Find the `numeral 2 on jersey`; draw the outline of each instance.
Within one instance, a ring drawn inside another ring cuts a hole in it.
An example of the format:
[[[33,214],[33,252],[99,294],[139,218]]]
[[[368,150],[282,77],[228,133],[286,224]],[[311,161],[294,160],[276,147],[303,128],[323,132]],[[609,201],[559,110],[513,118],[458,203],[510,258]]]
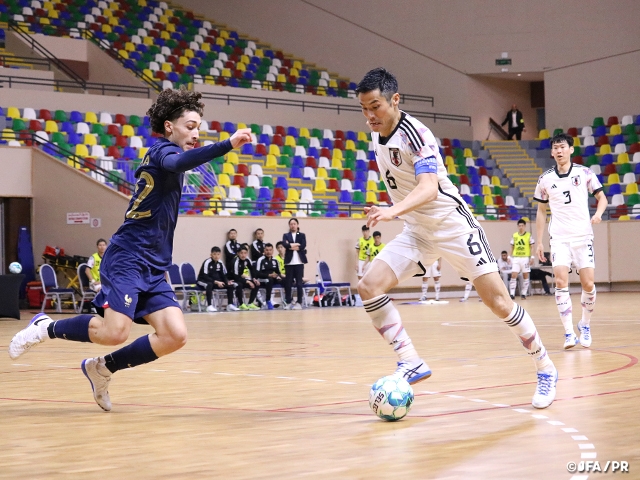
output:
[[[390,170],[387,170],[385,174],[385,178],[390,189],[397,189],[397,186],[395,178],[390,174]]]
[[[137,210],[145,198],[150,194],[154,187],[154,178],[147,172],[142,172],[137,183],[138,191],[138,195],[131,209],[126,214],[126,219],[142,219],[151,216],[151,210],[139,212]],[[140,189],[142,179],[145,181],[145,185]]]

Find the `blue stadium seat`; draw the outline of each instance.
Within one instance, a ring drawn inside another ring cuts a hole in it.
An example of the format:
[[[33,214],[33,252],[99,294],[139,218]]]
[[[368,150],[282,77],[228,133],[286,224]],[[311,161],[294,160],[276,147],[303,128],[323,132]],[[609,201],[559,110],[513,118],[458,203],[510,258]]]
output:
[[[614,146],[621,143],[625,143],[624,136],[620,134],[614,136],[611,141],[611,145]]]
[[[367,174],[366,172],[361,170],[358,170],[356,171],[355,180],[357,180],[365,182],[367,181]]]
[[[350,130],[346,132],[346,138],[347,140],[351,140],[355,142],[357,142],[357,136],[356,132]]]
[[[287,129],[287,135],[297,138],[298,136],[298,132],[297,128],[293,126],[289,126]]]
[[[452,139],[452,143],[451,144],[452,148],[462,148],[462,147],[461,143],[459,139]]]
[[[468,167],[467,168],[467,173],[469,176],[469,177],[478,175],[478,171],[477,171],[476,167],[470,166]]]
[[[356,163],[356,171],[365,171],[368,169],[368,165],[366,161],[362,160],[357,160]]]
[[[128,146],[124,148],[123,152],[122,157],[128,159],[136,159],[138,155],[136,149]]]
[[[600,161],[600,165],[603,166],[605,166],[614,163],[613,155],[611,154],[606,154],[604,155],[603,155]]]
[[[366,185],[365,181],[356,178],[355,182],[354,183],[354,189],[357,190],[364,192],[366,191]]]
[[[333,149],[333,142],[332,140],[327,138],[323,138],[322,141],[321,145],[323,149],[324,148]]]
[[[259,191],[258,198],[259,201],[270,201],[271,199],[271,190],[267,187],[261,187]]]
[[[473,205],[473,200],[471,196],[466,194],[462,195],[463,200],[469,205]]]
[[[60,125],[59,130],[66,133],[70,134],[71,133],[75,133],[75,129],[71,122],[65,121]]]
[[[485,167],[485,163],[484,159],[480,158],[477,158],[475,161],[476,166],[479,167]]]
[[[339,201],[341,203],[346,203],[348,204],[352,203],[352,200],[350,192],[346,190],[340,192]]]
[[[300,156],[294,156],[292,163],[292,167],[294,166],[300,168],[304,168],[305,164],[305,163],[304,159]]]
[[[623,193],[622,192],[621,185],[619,184],[611,184],[607,193],[610,196]]]
[[[309,147],[307,150],[307,156],[311,156],[315,158],[316,160],[319,159],[319,152],[317,148],[315,147]]]
[[[223,126],[223,130],[226,132],[230,133],[234,133],[236,129],[235,125],[231,122],[224,122]]]
[[[249,143],[245,144],[244,144],[241,149],[241,154],[245,155],[249,155],[253,156],[254,154],[254,148],[253,144]]]
[[[482,187],[478,184],[470,186],[470,190],[471,194],[476,195],[482,195]]]
[[[584,148],[582,156],[585,157],[587,157],[591,155],[595,155],[596,154],[596,150],[595,146],[591,145],[589,146],[587,146]]]
[[[301,169],[297,167],[292,167],[290,173],[290,178],[303,178],[303,176],[302,169]]]
[[[546,138],[548,139],[543,139],[541,140],[539,146],[535,149],[539,150],[543,150],[550,149],[551,147],[550,143],[550,139]]]
[[[269,135],[267,134],[260,134],[259,138],[258,139],[258,143],[268,146],[271,144],[271,139]]]
[[[71,145],[76,145],[82,143],[83,143],[83,137],[75,132],[71,131],[72,132],[68,132],[68,137],[67,142]]]
[[[594,137],[598,137],[602,136],[607,135],[607,130],[606,126],[602,125],[595,128],[594,132],[593,130],[593,135]]]
[[[283,176],[281,176],[276,178],[276,182],[275,187],[285,189],[285,190],[289,188],[288,185],[287,178]]]

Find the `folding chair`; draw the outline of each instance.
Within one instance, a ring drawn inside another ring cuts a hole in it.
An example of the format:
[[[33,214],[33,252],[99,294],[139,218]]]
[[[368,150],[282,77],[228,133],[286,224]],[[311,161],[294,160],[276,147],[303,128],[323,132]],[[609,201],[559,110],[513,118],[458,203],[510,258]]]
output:
[[[317,266],[319,285],[321,291],[334,291],[337,293],[341,306],[343,306],[342,299],[342,295],[341,291],[343,288],[347,289],[347,293],[351,298],[351,285],[347,282],[333,282],[328,264],[323,261],[318,261]]]
[[[77,273],[79,280],[79,287],[81,298],[78,312],[82,313],[83,308],[85,300],[93,300],[97,294],[90,289],[90,283],[88,278],[86,274],[86,268],[89,266],[85,263],[81,263],[77,268]]]
[[[182,296],[182,303],[181,307],[183,311],[188,311],[188,306],[189,294],[194,292],[190,289],[186,288],[182,278],[179,265],[172,264],[168,271],[169,276],[169,280],[177,296],[181,294]]]
[[[40,268],[39,274],[41,278],[42,287],[45,294],[41,310],[44,311],[47,299],[49,298],[56,301],[56,312],[61,313],[61,296],[70,296],[73,303],[74,312],[77,312],[77,306],[74,293],[75,293],[74,289],[68,288],[59,288],[55,271],[51,265],[47,264],[43,264]]]
[[[182,287],[184,295],[183,306],[183,310],[186,310],[189,295],[195,295],[197,300],[198,312],[202,312],[201,297],[205,290],[203,287],[197,284],[197,276],[194,267],[188,262],[184,262],[179,266],[180,275],[182,282]]]

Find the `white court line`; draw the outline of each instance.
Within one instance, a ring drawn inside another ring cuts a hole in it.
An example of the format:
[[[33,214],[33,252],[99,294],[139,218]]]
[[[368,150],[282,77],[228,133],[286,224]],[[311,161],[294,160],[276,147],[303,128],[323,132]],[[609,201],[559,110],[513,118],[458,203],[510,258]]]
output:
[[[480,399],[469,399],[470,401],[478,403],[488,403],[488,401]]]
[[[511,406],[507,404],[503,404],[495,403],[491,405],[494,405],[492,406],[504,408],[509,407]]]
[[[578,447],[582,450],[586,450],[595,449],[595,446],[592,444],[578,444]]]
[[[296,378],[294,377],[278,376],[274,378],[283,379],[287,379],[292,380]]]
[[[527,414],[531,412],[529,410],[521,409],[513,409],[513,411],[520,413],[527,413]]]
[[[326,380],[318,379],[307,379],[308,381],[321,382],[326,382]]]
[[[551,425],[558,426],[565,425],[564,423],[559,421],[554,421],[553,420],[546,422],[549,423]]]
[[[562,432],[563,431],[566,433],[577,433],[578,431],[577,429],[573,428],[562,428]]]
[[[544,415],[538,414],[533,414],[532,417],[538,419],[547,419],[548,417]]]
[[[12,364],[12,366],[31,366],[31,364]]]
[[[597,453],[595,452],[584,452],[582,453],[581,454],[581,459],[594,459],[597,457]]]
[[[184,370],[182,371],[181,372],[181,373],[194,374],[199,374],[202,372],[198,371]]]
[[[159,372],[166,372],[166,370],[160,369],[151,369],[148,371]]]
[[[463,396],[457,395],[448,394],[450,395],[445,395],[448,397],[453,398],[457,398],[461,399],[466,397]]]
[[[586,436],[582,435],[573,435],[571,438],[576,441],[587,441],[588,439]]]
[[[357,384],[355,382],[340,381],[336,383],[340,384],[355,385]]]
[[[234,376],[235,374],[220,372],[215,372],[212,374],[219,375],[230,376]]]

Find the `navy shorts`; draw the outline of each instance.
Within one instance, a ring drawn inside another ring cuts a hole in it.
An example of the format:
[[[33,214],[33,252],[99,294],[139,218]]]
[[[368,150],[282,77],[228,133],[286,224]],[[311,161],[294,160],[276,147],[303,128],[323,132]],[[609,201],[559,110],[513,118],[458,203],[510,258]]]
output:
[[[110,244],[105,253],[100,268],[101,290],[93,301],[95,306],[101,308],[110,308],[129,317],[136,323],[146,324],[144,316],[168,307],[180,307],[173,290],[166,280],[164,271],[151,267],[139,257],[114,244]]]

